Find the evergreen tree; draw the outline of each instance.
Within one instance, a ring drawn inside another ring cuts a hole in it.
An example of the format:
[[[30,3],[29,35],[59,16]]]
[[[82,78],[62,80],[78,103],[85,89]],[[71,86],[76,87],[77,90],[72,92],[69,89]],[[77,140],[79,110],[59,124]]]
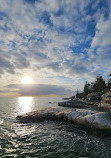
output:
[[[90,84],[86,81],[85,85],[84,86],[84,93],[86,96],[89,92],[90,94]]]
[[[105,81],[102,76],[97,76],[96,80],[93,86],[93,92],[100,92],[106,88],[106,84]]]
[[[111,74],[107,75],[110,76],[110,78],[108,80],[108,88],[111,88],[111,78]]]
[[[93,92],[93,88],[94,84],[95,83],[91,82],[90,87],[90,91]]]

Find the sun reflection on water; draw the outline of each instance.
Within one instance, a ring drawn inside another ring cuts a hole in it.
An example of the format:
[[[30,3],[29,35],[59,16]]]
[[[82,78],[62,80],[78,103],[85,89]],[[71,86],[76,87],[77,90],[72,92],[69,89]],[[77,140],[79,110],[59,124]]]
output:
[[[25,114],[23,113],[31,112],[33,108],[34,102],[34,98],[32,97],[19,97],[18,100],[18,109],[19,113]]]

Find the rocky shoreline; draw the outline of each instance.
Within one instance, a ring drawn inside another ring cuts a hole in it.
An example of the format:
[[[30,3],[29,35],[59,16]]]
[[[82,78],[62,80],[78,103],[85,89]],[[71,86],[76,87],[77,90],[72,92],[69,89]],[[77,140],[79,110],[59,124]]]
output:
[[[38,111],[32,112],[19,116],[18,115],[16,119],[20,122],[23,123],[37,122],[36,123],[44,121],[58,121],[67,122],[84,126],[84,127],[89,128],[93,130],[98,130],[109,131],[107,130],[111,131],[111,113],[107,112],[99,112],[94,110],[82,109],[69,109],[51,108],[47,108]]]
[[[61,102],[58,103],[59,106],[67,107],[78,108],[86,108],[90,107],[89,108],[94,105],[95,106],[107,109],[109,109],[110,111],[111,107],[111,90],[107,90],[106,88],[106,90],[101,92],[100,94],[100,92],[96,92],[90,93],[85,97],[82,98],[80,97],[81,98],[77,97],[78,98],[73,97],[69,98],[69,101],[68,99],[67,97],[67,99],[68,101]]]
[[[104,93],[100,95],[99,93],[88,94],[86,98],[85,99],[81,98],[72,98],[69,100],[63,102],[59,102],[58,105],[63,107],[65,108],[47,108],[37,111],[28,113],[24,115],[18,116],[16,118],[19,122],[24,123],[34,122],[49,121],[58,121],[67,122],[80,125],[87,128],[91,129],[93,131],[110,131],[110,135],[111,133],[111,110],[110,112],[111,106],[111,101],[110,103],[111,97],[111,90],[109,91]],[[95,110],[92,110],[91,107],[95,105],[99,108],[101,107],[103,108],[110,109],[106,111]],[[99,103],[98,101],[99,98]],[[69,107],[71,108],[66,108]]]

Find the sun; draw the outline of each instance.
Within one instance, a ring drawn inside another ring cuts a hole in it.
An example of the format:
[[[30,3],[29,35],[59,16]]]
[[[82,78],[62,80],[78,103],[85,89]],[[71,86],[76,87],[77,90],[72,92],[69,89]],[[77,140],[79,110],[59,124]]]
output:
[[[23,79],[21,80],[23,84],[31,84],[32,82],[32,78],[29,76],[25,76],[21,78]]]

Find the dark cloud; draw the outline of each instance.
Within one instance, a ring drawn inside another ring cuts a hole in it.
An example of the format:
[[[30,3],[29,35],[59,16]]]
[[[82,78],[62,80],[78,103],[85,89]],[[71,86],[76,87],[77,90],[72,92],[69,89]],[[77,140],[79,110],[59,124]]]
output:
[[[38,84],[29,85],[17,84],[12,84],[5,87],[8,88],[14,88],[18,89],[17,93],[19,93],[21,95],[29,95],[27,96],[31,95],[33,96],[36,95],[60,95],[71,94],[72,92],[71,90],[64,88],[61,86],[54,85]]]
[[[15,50],[12,55],[11,55],[13,60],[13,64],[15,69],[21,69],[28,68],[30,65],[30,61],[29,63],[30,58],[28,56],[27,58],[27,53],[26,53],[22,51],[18,51],[16,54]]]
[[[4,57],[0,57],[0,71],[1,73],[0,74],[4,74],[5,71],[12,74],[14,73],[14,68],[13,64],[8,60],[4,58],[6,57],[2,58]]]
[[[57,62],[53,62],[53,63],[48,64],[44,67],[50,69],[51,69],[56,72],[59,72],[61,68],[60,65],[61,64]]]
[[[27,57],[24,53],[20,52],[22,53],[14,53],[16,52],[10,53],[10,50],[9,52],[5,52],[1,51],[0,58],[0,73],[1,71],[0,75],[5,74],[3,73],[7,72],[11,74],[14,74],[15,73],[15,69],[21,69],[28,68],[30,66],[29,59],[27,59]]]
[[[35,59],[39,62],[43,62],[44,61],[48,58],[46,54],[38,52],[38,53],[33,54],[34,59]]]

